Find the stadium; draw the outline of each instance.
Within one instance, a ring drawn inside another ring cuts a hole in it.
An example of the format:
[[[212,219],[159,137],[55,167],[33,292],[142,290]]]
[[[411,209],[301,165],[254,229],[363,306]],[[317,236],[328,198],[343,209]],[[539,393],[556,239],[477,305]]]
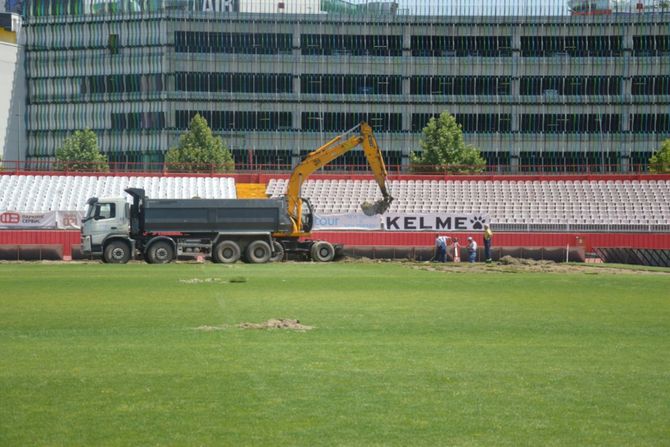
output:
[[[667,442],[669,354],[670,174],[650,165],[650,158],[670,136],[670,13],[665,1],[373,1],[315,0],[9,0],[0,14],[0,77],[7,93],[0,98],[0,341],[0,445],[426,445],[663,445]],[[445,111],[455,115],[467,143],[480,150],[487,164],[481,171],[412,166],[427,121]],[[172,169],[165,158],[198,113],[231,150],[235,162],[230,171],[186,172]],[[61,163],[55,155],[66,137],[82,129],[92,129],[107,160],[104,172]],[[252,203],[279,204],[291,214],[297,197],[304,203],[290,217],[295,228],[268,233],[267,254],[255,238]],[[200,217],[205,223],[236,222],[237,244],[206,240],[191,228]],[[460,253],[450,244],[447,262],[436,262],[436,237],[461,240]],[[96,248],[89,228],[98,224],[112,235]],[[494,231],[490,263],[484,254],[484,223]],[[134,245],[111,232],[120,214]],[[471,236],[480,246],[470,264],[464,242]],[[303,256],[290,257],[288,249],[315,239]],[[384,202],[382,214],[367,214],[360,204]],[[241,208],[223,221],[215,206]],[[326,161],[314,156],[329,147],[338,151]],[[274,241],[288,240],[278,258]],[[370,160],[377,149],[383,170]],[[308,232],[297,224],[308,216]]]
[[[124,187],[147,187],[149,197],[245,198],[248,183],[260,196],[279,197],[291,169],[309,152],[363,120],[371,123],[390,174],[394,213],[418,215],[440,213],[487,216],[498,234],[499,246],[584,247],[580,260],[602,248],[668,249],[668,176],[647,174],[649,158],[670,133],[667,97],[670,66],[668,14],[659,2],[551,2],[533,7],[517,2],[470,5],[464,3],[307,1],[169,2],[37,1],[6,4],[8,21],[7,65],[13,94],[7,97],[1,208],[8,231],[21,213],[82,213],[88,196],[122,196]],[[446,110],[455,115],[467,142],[478,148],[487,162],[485,177],[413,176],[409,161],[428,119]],[[206,118],[214,133],[221,136],[235,158],[235,172],[226,178],[233,188],[205,190],[203,185],[223,180],[165,175],[164,155],[177,141],[196,112]],[[352,214],[365,193],[372,193],[363,150],[344,153],[309,180],[304,191],[320,216]],[[112,172],[98,176],[54,171],[55,152],[66,136],[79,129],[93,129]],[[324,225],[315,229],[336,243],[375,246],[431,246],[431,231],[390,233]],[[75,231],[61,230],[57,219],[48,218],[54,235],[61,257],[70,258],[79,241]],[[30,243],[38,236],[2,231],[4,245]]]

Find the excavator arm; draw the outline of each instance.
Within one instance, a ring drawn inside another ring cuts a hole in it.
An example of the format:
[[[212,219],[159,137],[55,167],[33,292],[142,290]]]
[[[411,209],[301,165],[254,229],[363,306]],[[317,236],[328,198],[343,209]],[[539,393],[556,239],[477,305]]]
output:
[[[380,151],[370,125],[364,122],[351,129],[344,134],[334,138],[306,156],[303,160],[293,171],[290,177],[286,194],[289,215],[293,224],[293,233],[297,235],[303,232],[303,200],[301,196],[301,189],[303,184],[313,172],[326,165],[335,159],[356,147],[361,145],[382,194],[383,198],[375,203],[364,202],[361,207],[366,215],[383,214],[389,207],[393,199],[388,191],[386,184],[387,171]]]

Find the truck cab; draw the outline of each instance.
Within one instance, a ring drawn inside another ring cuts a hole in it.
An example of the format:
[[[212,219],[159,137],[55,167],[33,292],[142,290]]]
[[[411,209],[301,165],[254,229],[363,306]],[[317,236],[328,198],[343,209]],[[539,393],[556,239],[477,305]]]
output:
[[[112,241],[123,241],[127,246],[130,232],[130,207],[124,198],[100,198],[92,197],[87,202],[87,210],[81,226],[81,245],[83,254],[88,255],[102,254]],[[127,256],[128,249],[108,253],[114,257]]]

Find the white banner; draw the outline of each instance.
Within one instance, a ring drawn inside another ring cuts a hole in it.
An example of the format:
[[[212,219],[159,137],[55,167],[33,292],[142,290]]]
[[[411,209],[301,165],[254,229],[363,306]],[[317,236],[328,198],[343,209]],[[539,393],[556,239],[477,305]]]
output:
[[[367,216],[361,213],[352,213],[350,214],[346,214],[314,215],[314,221],[313,230],[380,230],[382,224],[380,216]]]
[[[452,214],[441,213],[421,214],[405,213],[401,214],[393,213],[387,213],[382,216],[383,229],[387,231],[438,231],[442,232],[449,231],[479,231],[483,230],[483,225],[490,222],[489,216],[485,214],[460,214],[456,213]]]
[[[62,211],[36,212],[26,212],[2,211],[0,214],[0,229],[79,229],[84,212],[79,211]]]
[[[433,213],[429,214],[397,213],[389,213],[379,216],[367,216],[361,213],[346,214],[314,215],[314,230],[375,230],[398,231],[437,231],[441,232],[456,231],[483,231],[483,225],[490,222],[489,215],[483,214]]]

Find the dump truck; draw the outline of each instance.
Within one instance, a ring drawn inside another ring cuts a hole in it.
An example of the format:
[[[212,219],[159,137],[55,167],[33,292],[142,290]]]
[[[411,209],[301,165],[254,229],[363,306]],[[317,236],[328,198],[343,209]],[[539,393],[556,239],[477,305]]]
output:
[[[150,199],[141,188],[128,188],[124,191],[132,197],[132,203],[128,203],[125,198],[90,198],[87,203],[87,210],[81,226],[81,247],[84,255],[101,255],[105,263],[124,263],[139,257],[150,263],[162,264],[171,262],[179,257],[210,257],[214,263],[233,263],[241,259],[250,263],[262,263],[282,260],[288,255],[299,255],[320,262],[329,262],[335,258],[337,247],[326,241],[313,240],[310,233],[313,223],[313,208],[309,200],[301,195],[302,186],[312,173],[358,145],[362,146],[383,198],[375,202],[364,202],[361,206],[365,215],[384,214],[393,200],[386,185],[387,171],[371,127],[366,123],[362,123],[344,134],[336,137],[306,156],[291,173],[285,195],[279,198],[257,199]]]

